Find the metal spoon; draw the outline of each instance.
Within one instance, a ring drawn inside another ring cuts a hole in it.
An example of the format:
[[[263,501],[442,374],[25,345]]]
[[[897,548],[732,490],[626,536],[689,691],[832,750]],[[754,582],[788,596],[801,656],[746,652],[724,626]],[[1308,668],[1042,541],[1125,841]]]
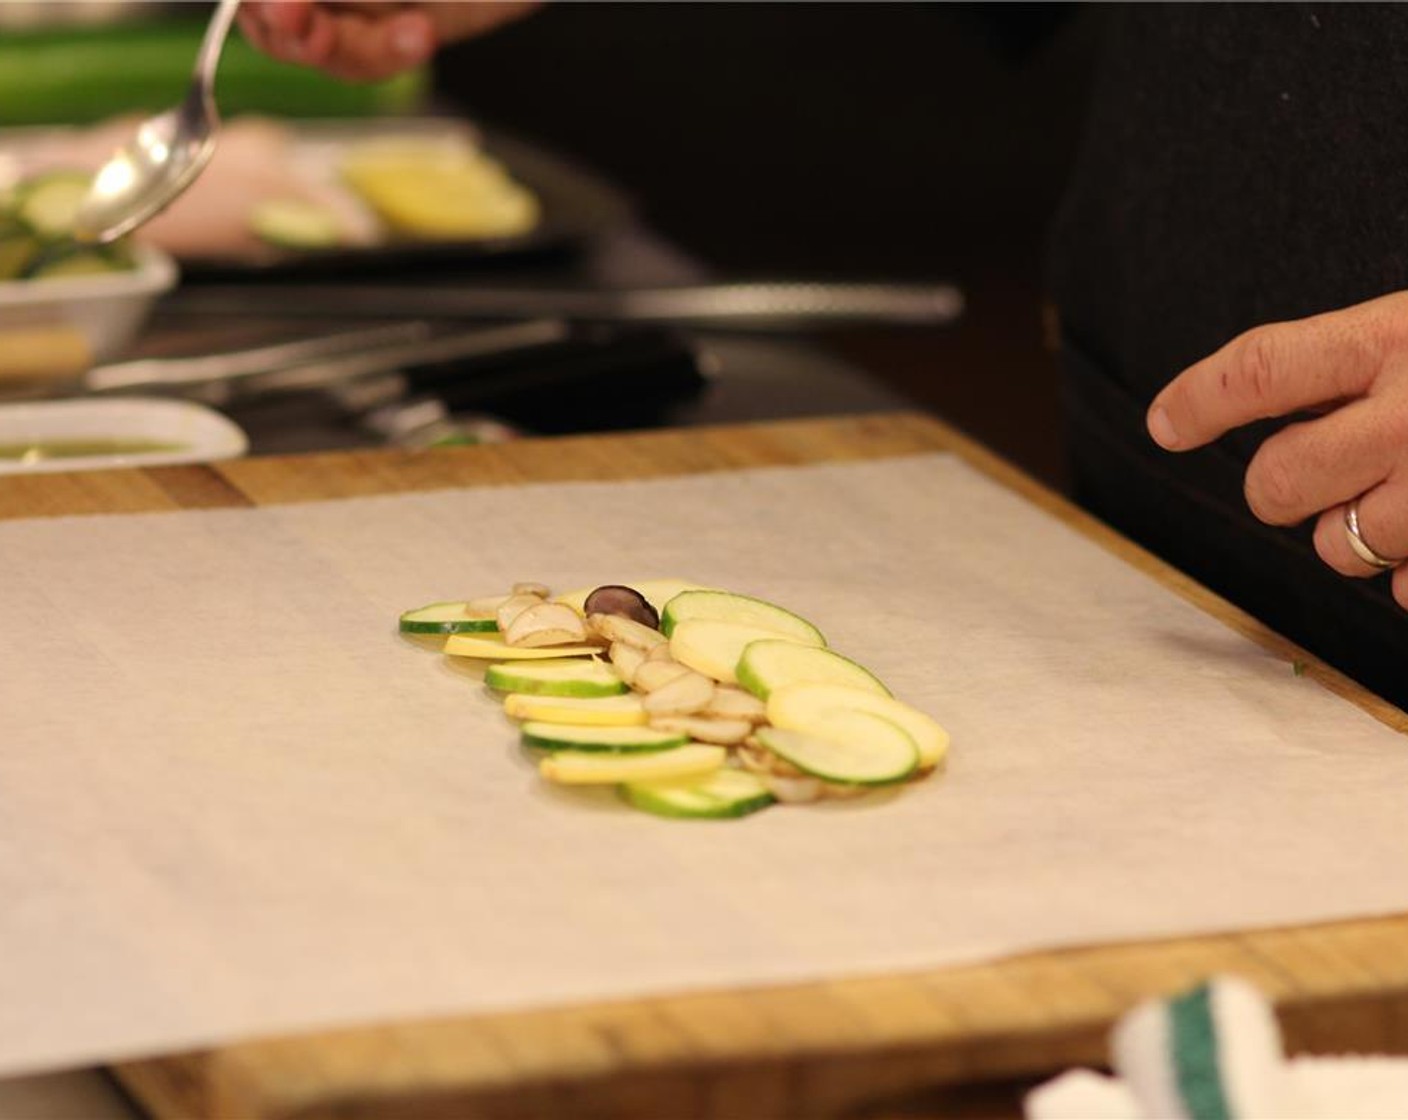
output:
[[[219,121],[213,93],[215,73],[223,45],[234,19],[239,0],[220,0],[203,37],[187,94],[179,106],[143,121],[133,137],[100,168],[75,217],[74,236],[81,241],[107,243],[127,234],[162,211],[194,181],[213,154]]]

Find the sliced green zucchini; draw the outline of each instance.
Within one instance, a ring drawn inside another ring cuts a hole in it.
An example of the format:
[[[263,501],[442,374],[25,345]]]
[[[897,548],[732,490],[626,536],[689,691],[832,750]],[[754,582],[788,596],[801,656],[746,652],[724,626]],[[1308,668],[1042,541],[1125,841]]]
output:
[[[667,602],[661,615],[660,630],[669,637],[677,624],[687,620],[706,619],[738,624],[773,631],[778,637],[786,637],[807,645],[824,646],[826,642],[820,630],[808,621],[785,609],[760,599],[728,592],[709,590],[682,591]]]
[[[765,701],[773,690],[798,683],[820,683],[844,685],[865,689],[889,697],[891,691],[871,672],[855,662],[831,650],[803,646],[787,640],[759,640],[748,644],[739,657],[736,669],[737,683]]]
[[[671,655],[678,661],[713,680],[727,684],[737,683],[736,670],[744,650],[752,643],[778,638],[776,631],[742,624],[711,619],[694,619],[676,622],[669,640]],[[785,644],[793,644],[790,639],[780,639]]]
[[[520,721],[536,721],[565,724],[607,726],[633,726],[647,724],[647,714],[638,695],[614,695],[590,698],[512,693],[504,698],[504,711],[509,718]]]
[[[919,752],[921,769],[930,769],[942,763],[949,748],[950,736],[944,728],[928,715],[909,705],[866,688],[833,684],[801,683],[773,689],[767,698],[767,721],[775,727],[821,734],[831,725],[838,711],[863,711],[891,721],[911,736]]]
[[[474,632],[496,632],[498,628],[494,618],[475,614],[464,601],[436,602],[404,613],[399,617],[399,630],[404,633],[424,634]]]
[[[823,734],[772,727],[760,727],[755,735],[760,744],[805,773],[826,781],[849,785],[882,785],[903,781],[916,771],[919,763],[919,753],[913,739],[894,723],[867,712],[837,712]]]
[[[83,171],[57,170],[31,177],[16,186],[13,196],[13,211],[16,217],[35,234],[44,239],[71,238],[78,208],[90,189],[93,175]]]
[[[742,770],[723,768],[703,778],[627,783],[620,787],[621,796],[632,806],[657,815],[672,818],[713,819],[738,818],[770,806],[776,799],[756,775]]]
[[[294,249],[316,249],[335,248],[343,242],[343,231],[339,215],[328,206],[300,199],[282,198],[266,200],[256,205],[250,215],[250,226],[253,233],[262,240],[278,247]]]
[[[20,279],[41,250],[41,243],[26,229],[16,222],[0,220],[0,281]]]
[[[625,754],[575,750],[556,751],[545,756],[539,764],[539,772],[545,779],[564,784],[617,784],[702,776],[718,770],[725,764],[726,752],[724,747],[690,744],[675,749]]]
[[[23,278],[38,280],[100,275],[128,271],[134,266],[129,253],[119,245],[103,246],[83,246],[70,242],[47,246],[29,262],[23,272]]]
[[[537,661],[495,664],[488,667],[485,673],[485,684],[496,691],[551,696],[588,698],[618,695],[628,691],[628,686],[611,665],[600,661],[571,658],[553,658]]]
[[[642,751],[659,751],[684,746],[690,741],[685,733],[658,730],[647,726],[570,725],[543,721],[529,721],[522,726],[521,737],[524,746],[549,750],[572,750],[623,753]]]

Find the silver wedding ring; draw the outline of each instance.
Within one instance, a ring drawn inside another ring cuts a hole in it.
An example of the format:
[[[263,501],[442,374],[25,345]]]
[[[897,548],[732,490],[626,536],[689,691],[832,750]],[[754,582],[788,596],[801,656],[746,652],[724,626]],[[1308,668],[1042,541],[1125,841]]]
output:
[[[1345,515],[1345,526],[1348,543],[1356,555],[1367,564],[1378,570],[1385,570],[1396,568],[1402,561],[1385,557],[1372,548],[1361,535],[1359,520],[1359,498],[1348,505]]]

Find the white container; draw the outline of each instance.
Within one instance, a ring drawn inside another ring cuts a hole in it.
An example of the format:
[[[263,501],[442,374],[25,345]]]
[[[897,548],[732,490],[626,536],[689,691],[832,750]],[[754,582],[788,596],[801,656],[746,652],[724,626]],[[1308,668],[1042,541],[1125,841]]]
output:
[[[136,269],[92,275],[0,282],[0,349],[5,346],[5,331],[24,332],[52,330],[77,333],[85,341],[88,355],[94,363],[104,363],[120,355],[134,340],[161,295],[175,287],[178,279],[178,268],[167,254],[147,244],[133,245]]]
[[[167,448],[45,458],[21,459],[0,456],[0,474],[24,474],[207,462],[240,456],[249,448],[244,431],[224,416],[208,407],[190,402],[158,398],[126,397],[122,398],[61,400],[0,405],[0,448],[9,449],[18,445],[110,441],[135,441],[172,445]]]

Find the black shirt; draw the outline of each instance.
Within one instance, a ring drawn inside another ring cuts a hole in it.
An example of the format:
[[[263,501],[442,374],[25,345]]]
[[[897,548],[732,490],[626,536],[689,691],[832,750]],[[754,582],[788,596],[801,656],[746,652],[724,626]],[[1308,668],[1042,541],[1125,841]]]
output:
[[[1094,94],[1086,141],[1053,235],[1052,286],[1067,344],[1068,398],[1079,497],[1116,526],[1399,705],[1408,707],[1408,615],[1392,602],[1386,577],[1364,582],[1339,576],[1314,557],[1309,525],[1290,531],[1259,525],[1241,495],[1244,466],[1274,423],[1232,433],[1210,449],[1176,456],[1159,451],[1143,432],[1143,412],[1156,392],[1182,369],[1254,325],[1340,308],[1408,286],[1408,5],[1139,5],[1112,11],[1105,60]]]

